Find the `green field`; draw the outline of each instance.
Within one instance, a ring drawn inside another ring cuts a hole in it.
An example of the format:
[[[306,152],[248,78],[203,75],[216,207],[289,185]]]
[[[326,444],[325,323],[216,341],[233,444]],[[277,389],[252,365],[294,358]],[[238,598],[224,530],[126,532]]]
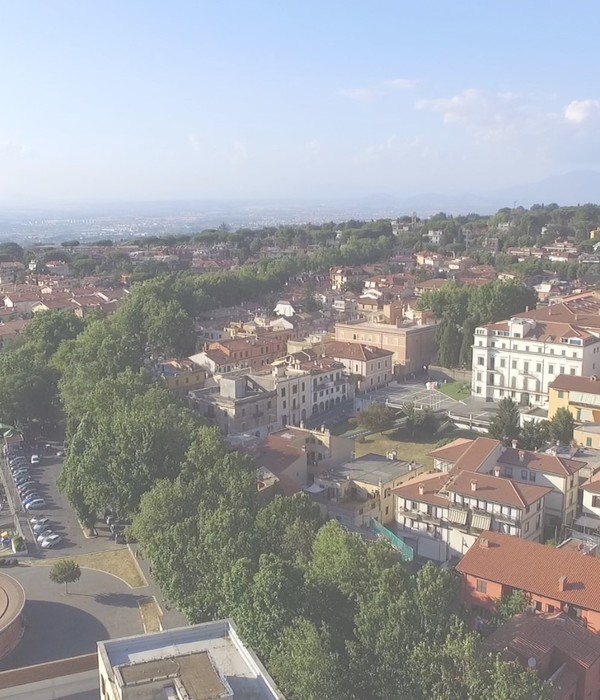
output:
[[[470,384],[463,382],[451,382],[439,385],[439,390],[446,395],[458,401],[462,400],[471,396],[471,389]]]

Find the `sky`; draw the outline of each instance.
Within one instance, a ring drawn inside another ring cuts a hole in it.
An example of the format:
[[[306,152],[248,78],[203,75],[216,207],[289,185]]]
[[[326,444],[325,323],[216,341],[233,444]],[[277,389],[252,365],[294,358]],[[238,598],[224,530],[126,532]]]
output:
[[[0,205],[195,199],[303,199],[488,191],[568,172],[600,168],[600,91],[597,28],[600,22],[600,2],[575,0],[371,0],[212,0],[1,0],[0,5]]]

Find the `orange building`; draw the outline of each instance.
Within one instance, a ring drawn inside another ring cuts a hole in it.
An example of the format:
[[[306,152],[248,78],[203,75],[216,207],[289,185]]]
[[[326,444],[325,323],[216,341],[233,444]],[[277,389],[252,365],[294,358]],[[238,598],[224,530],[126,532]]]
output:
[[[487,530],[478,539],[455,568],[462,576],[462,590],[463,602],[475,613],[486,616],[494,611],[497,602],[514,591],[523,591],[528,595],[532,608],[537,612],[553,613],[561,611],[584,625],[593,632],[600,633],[600,559],[573,549],[552,547]]]

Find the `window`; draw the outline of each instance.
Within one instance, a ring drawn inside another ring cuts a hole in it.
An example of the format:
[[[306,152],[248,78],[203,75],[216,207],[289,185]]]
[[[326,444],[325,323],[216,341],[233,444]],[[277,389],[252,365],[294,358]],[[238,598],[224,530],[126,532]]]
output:
[[[536,372],[540,373],[541,371],[542,373],[542,363],[538,363],[540,362],[536,363]]]
[[[525,374],[528,374],[529,372],[529,362],[527,361],[525,361],[523,366],[523,370]]]
[[[570,375],[575,375],[576,370],[573,368],[571,368],[570,371]]]
[[[600,507],[600,496],[595,495],[593,496],[592,497],[592,507],[596,508]]]
[[[292,390],[292,394],[297,394],[298,392],[298,387],[297,385],[293,385]]]
[[[477,358],[478,365],[484,365],[484,357],[481,356]]]
[[[512,467],[510,467],[506,466],[504,471],[505,475],[505,477],[512,478],[513,474],[513,470]]]
[[[517,369],[517,361],[515,360],[513,360],[511,365],[512,367],[512,369]]]
[[[529,478],[530,482],[535,482],[536,480],[536,473],[534,472],[530,472],[529,474]]]
[[[281,397],[285,397],[286,395],[286,389],[284,388],[282,388],[280,393]]]
[[[521,478],[523,479],[527,479],[528,475],[528,471],[523,469],[522,471],[521,469]]]
[[[546,604],[546,612],[549,613],[554,613],[555,611],[555,606],[550,604]]]
[[[476,588],[477,592],[485,594],[487,593],[487,581],[478,579],[477,581]]]
[[[505,359],[500,359],[500,366],[501,368],[505,368],[506,363]]]
[[[560,390],[559,392],[558,390],[558,398],[562,399],[563,397],[564,399],[564,391]]]
[[[477,372],[476,375],[476,380],[478,381],[482,381],[482,374],[481,372]]]
[[[593,438],[590,437],[586,438],[586,445],[587,447],[591,447],[592,445],[592,439]]]
[[[283,409],[286,409],[287,405],[287,403],[284,399],[283,404]]]
[[[526,522],[524,526],[524,531],[525,533],[529,532],[529,522]]]

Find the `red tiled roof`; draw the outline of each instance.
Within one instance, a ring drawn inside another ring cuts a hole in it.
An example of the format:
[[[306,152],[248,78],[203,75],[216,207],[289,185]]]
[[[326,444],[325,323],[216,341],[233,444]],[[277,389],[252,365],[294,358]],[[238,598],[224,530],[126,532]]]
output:
[[[445,490],[451,492],[521,509],[531,505],[552,492],[551,488],[515,482],[510,479],[483,474],[464,471],[452,475],[445,486]],[[472,490],[472,482],[476,482],[476,490]]]
[[[600,611],[600,559],[572,550],[551,547],[508,535],[487,531],[482,534],[455,568],[461,573],[487,580],[589,610]],[[564,591],[559,591],[559,579],[562,575],[567,577]],[[488,543],[487,547],[481,545],[486,539]]]
[[[581,486],[582,490],[587,492],[600,494],[600,476],[596,477],[598,478],[592,480]]]
[[[539,453],[511,448],[506,448],[497,460],[500,465],[522,466],[528,469],[556,475],[563,476],[574,474],[587,464],[586,462],[560,457],[545,453]],[[523,461],[519,456],[523,454]]]
[[[450,503],[449,499],[437,494],[448,480],[448,474],[430,473],[416,479],[414,479],[396,488],[392,489],[391,493],[398,497],[438,506],[449,507]],[[419,493],[419,484],[423,484],[424,490],[423,494]]]
[[[337,341],[325,345],[324,354],[333,358],[339,358],[362,361],[367,361],[375,359],[389,357],[393,355],[393,351],[389,351],[358,343]]]
[[[549,386],[549,388],[560,390],[572,391],[576,391],[593,394],[600,395],[600,381],[595,377],[582,377],[570,375],[558,375]]]
[[[450,462],[454,462],[461,457],[471,444],[472,444],[473,440],[464,438],[458,438],[453,441],[428,453],[428,456],[432,456],[436,459],[446,460]]]
[[[495,450],[501,445],[500,441],[489,438],[481,437],[472,441],[470,445],[454,464],[453,470],[459,471],[461,470],[476,471],[480,466],[491,454]]]
[[[299,447],[280,435],[269,435],[262,445],[259,453],[256,458],[256,462],[270,471],[277,476],[306,453],[303,447]]]
[[[525,663],[532,657],[539,661],[555,650],[559,650],[581,666],[588,668],[600,658],[600,636],[590,631],[563,613],[554,613],[530,614],[524,613],[516,615],[500,627],[483,642],[484,648],[498,652],[507,651]]]

